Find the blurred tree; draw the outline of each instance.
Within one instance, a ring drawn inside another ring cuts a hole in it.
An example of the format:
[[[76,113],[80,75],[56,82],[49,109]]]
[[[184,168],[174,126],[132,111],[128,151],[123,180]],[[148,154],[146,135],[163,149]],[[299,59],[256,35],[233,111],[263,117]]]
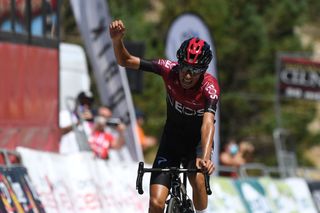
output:
[[[311,16],[320,17],[312,6],[320,4],[310,0],[310,6],[307,2],[298,0],[264,1],[258,0],[254,1],[234,0],[228,1],[216,0],[212,1],[200,0],[196,1],[188,0],[163,0],[165,7],[162,14],[162,18],[157,28],[160,31],[156,34],[164,38],[169,25],[177,15],[183,12],[194,12],[200,15],[209,27],[213,36],[216,50],[219,74],[219,80],[222,91],[221,102],[221,138],[223,143],[230,136],[239,138],[246,137],[253,138],[254,142],[257,147],[257,160],[272,164],[276,162],[275,156],[265,160],[265,154],[259,152],[274,152],[272,133],[275,127],[274,97],[275,93],[275,56],[278,51],[303,51],[299,38],[294,33],[294,29],[309,20],[314,20]],[[306,125],[312,117],[314,110],[314,104],[295,100],[283,102],[283,126],[289,129],[294,138],[299,141],[298,148],[307,134]],[[299,113],[292,111],[293,106]],[[310,9],[315,12],[309,14]]]
[[[276,126],[274,108],[275,82],[275,56],[278,51],[305,51],[302,47],[299,39],[294,32],[296,27],[307,24],[319,25],[320,15],[320,1],[316,0],[254,0],[250,1],[240,0],[232,0],[228,1],[220,0],[148,0],[107,0],[112,19],[122,19],[125,23],[127,28],[126,41],[143,41],[146,45],[145,58],[152,58],[164,57],[164,42],[168,28],[175,17],[184,12],[193,12],[200,15],[209,27],[214,41],[217,54],[217,64],[219,72],[219,80],[222,91],[221,100],[221,138],[223,143],[230,136],[239,138],[249,137],[254,139],[253,143],[256,147],[256,160],[271,164],[275,164],[275,155],[267,155],[263,153],[274,153],[272,131]],[[144,90],[142,95],[133,95],[135,105],[145,112],[148,119],[146,123],[147,131],[152,134],[160,135],[166,112],[165,93],[162,80],[153,74],[145,73],[144,78]],[[288,129],[297,143],[297,151],[311,143],[312,139],[320,137],[312,136],[307,132],[306,126],[313,116],[315,111],[313,102],[293,100],[282,100],[283,127]],[[67,1],[63,1],[63,8],[62,12],[63,20],[62,24],[63,41],[79,41],[74,38],[79,35]],[[300,162],[307,163],[301,155]],[[153,18],[157,14],[160,18]]]

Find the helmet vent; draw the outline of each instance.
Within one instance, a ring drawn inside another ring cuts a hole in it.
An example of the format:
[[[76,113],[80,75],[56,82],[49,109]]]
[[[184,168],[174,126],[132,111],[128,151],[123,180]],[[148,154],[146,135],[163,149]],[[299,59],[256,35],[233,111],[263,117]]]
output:
[[[177,51],[177,56],[179,64],[185,64],[193,66],[203,70],[204,71],[207,69],[209,64],[213,57],[212,53],[210,49],[210,45],[203,40],[199,38],[195,37],[192,37],[192,38],[185,40]]]
[[[198,62],[198,56],[201,55],[202,51],[202,47],[204,46],[204,41],[197,38],[192,38],[189,43],[187,51],[187,62],[191,64],[197,64]]]

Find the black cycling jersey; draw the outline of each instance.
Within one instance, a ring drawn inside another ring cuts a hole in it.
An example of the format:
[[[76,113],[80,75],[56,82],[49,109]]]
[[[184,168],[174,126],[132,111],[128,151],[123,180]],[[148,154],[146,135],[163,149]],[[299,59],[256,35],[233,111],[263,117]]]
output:
[[[219,98],[220,92],[219,86],[217,80],[213,76],[208,73],[206,73],[200,78],[198,83],[191,89],[184,89],[180,86],[179,75],[179,66],[177,62],[162,59],[150,61],[141,59],[140,64],[140,69],[146,71],[155,73],[161,76],[164,81],[167,93],[167,120],[163,132],[159,148],[153,167],[161,168],[179,166],[183,158],[189,161],[195,160],[197,153],[197,147],[201,139],[201,128],[203,116],[205,112],[215,113],[217,103]],[[151,183],[159,183],[169,187],[170,179],[166,174],[152,174],[151,179]]]

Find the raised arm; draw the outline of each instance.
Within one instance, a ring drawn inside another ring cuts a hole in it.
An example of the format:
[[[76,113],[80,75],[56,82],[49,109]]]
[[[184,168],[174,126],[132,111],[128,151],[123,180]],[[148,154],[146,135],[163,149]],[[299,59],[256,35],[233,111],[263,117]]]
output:
[[[121,66],[133,69],[139,69],[140,63],[140,58],[135,56],[131,55],[126,48],[123,42],[123,37],[125,33],[125,27],[122,21],[120,20],[114,20],[109,26],[109,32],[112,40],[114,51],[118,64]]]

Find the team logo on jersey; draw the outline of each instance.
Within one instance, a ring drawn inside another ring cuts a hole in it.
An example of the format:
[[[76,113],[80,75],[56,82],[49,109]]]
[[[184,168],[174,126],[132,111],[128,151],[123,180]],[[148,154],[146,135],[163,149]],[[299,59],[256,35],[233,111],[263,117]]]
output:
[[[162,162],[163,163],[167,162],[167,159],[163,157],[158,157],[157,159],[157,163],[159,166]]]
[[[163,66],[167,68],[168,69],[173,69],[171,68],[177,64],[169,60],[159,59],[158,62],[158,64]]]
[[[177,101],[168,95],[167,96],[168,101],[173,108],[181,114],[183,114],[189,116],[203,116],[204,112],[204,109],[198,109],[196,110],[189,107],[185,106],[181,103]]]
[[[205,89],[209,94],[211,99],[218,99],[217,91],[213,84],[210,84],[210,85],[205,88]]]

